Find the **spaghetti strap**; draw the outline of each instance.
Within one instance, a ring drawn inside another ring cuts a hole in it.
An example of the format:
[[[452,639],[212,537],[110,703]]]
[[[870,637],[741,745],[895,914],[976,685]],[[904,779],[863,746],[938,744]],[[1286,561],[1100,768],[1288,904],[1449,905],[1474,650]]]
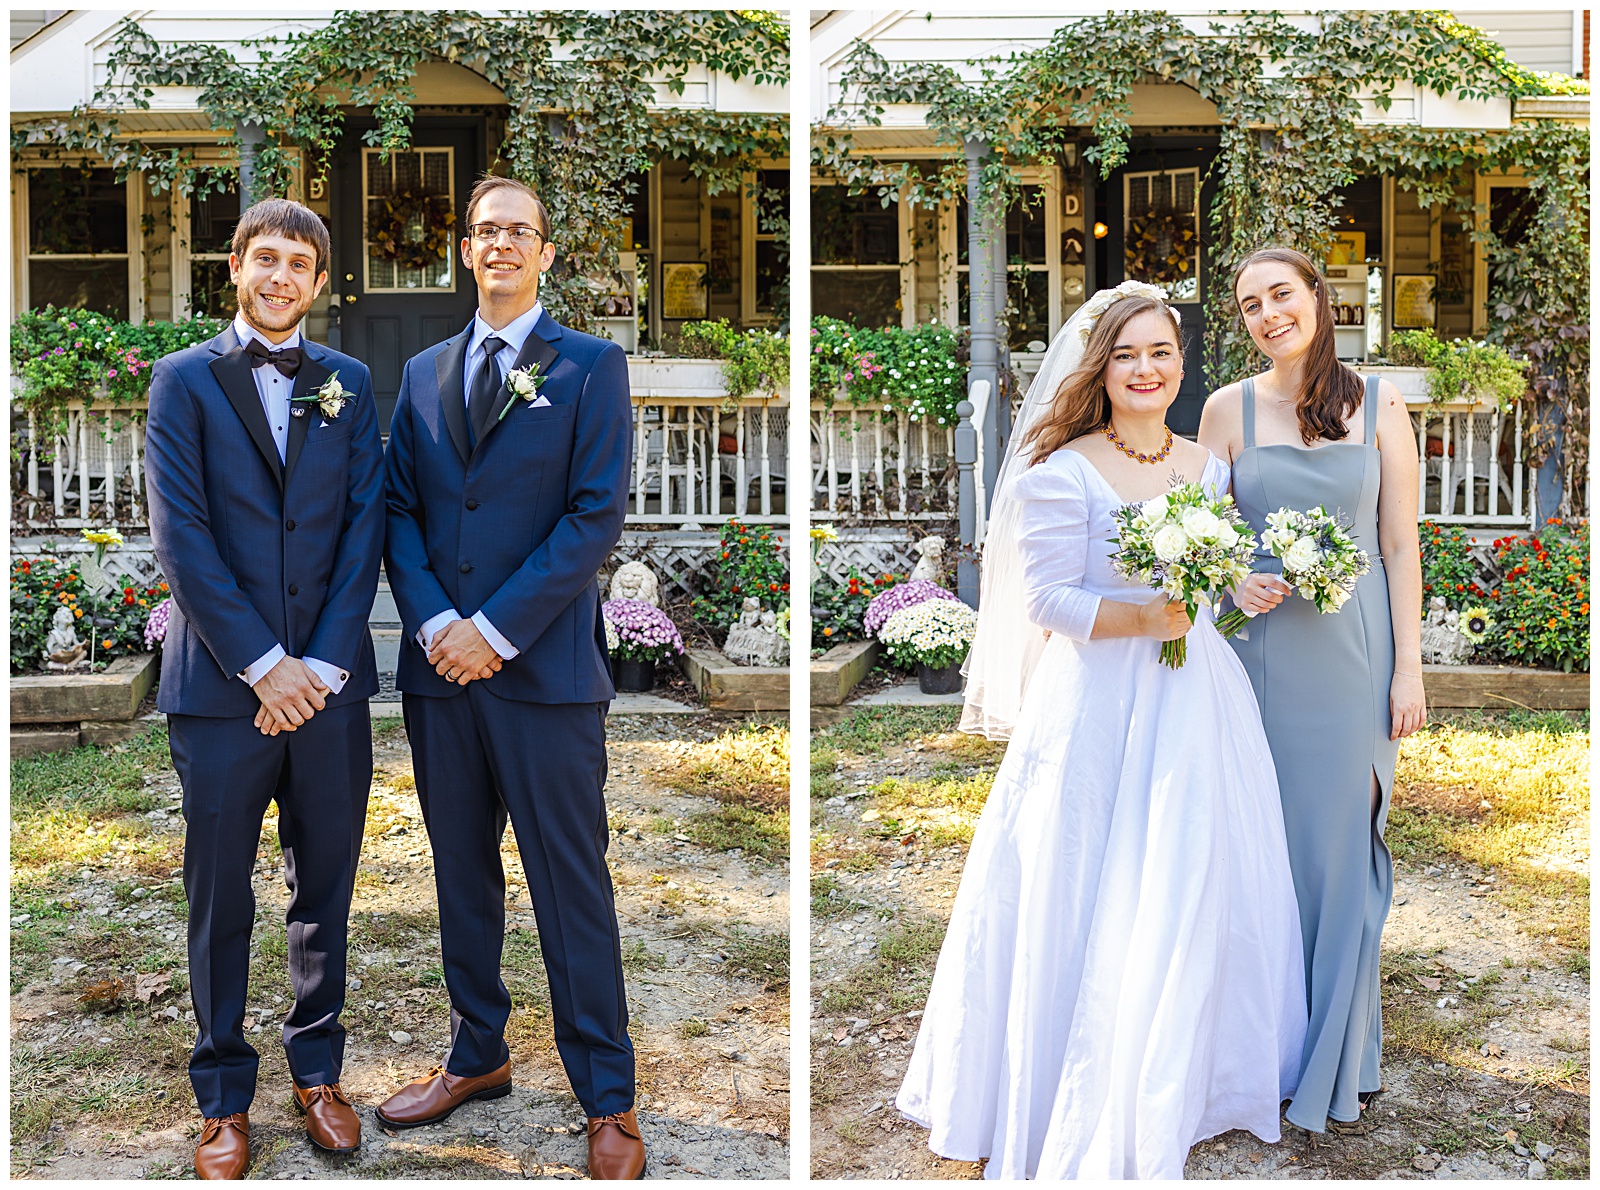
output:
[[[1242,387],[1243,449],[1249,449],[1255,447],[1254,406],[1255,387],[1253,377],[1242,380]]]
[[[1378,388],[1380,379],[1379,375],[1368,375],[1366,379],[1366,387],[1364,399],[1365,410],[1364,427],[1364,445],[1376,446]]]

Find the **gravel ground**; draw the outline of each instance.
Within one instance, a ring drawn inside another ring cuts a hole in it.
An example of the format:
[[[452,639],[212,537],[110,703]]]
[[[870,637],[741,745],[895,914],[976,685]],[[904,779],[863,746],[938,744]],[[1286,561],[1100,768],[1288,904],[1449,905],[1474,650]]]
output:
[[[1458,862],[1422,865],[1397,864],[1395,903],[1385,934],[1385,1087],[1374,1119],[1316,1136],[1284,1123],[1282,1142],[1267,1146],[1247,1132],[1230,1132],[1192,1149],[1185,1177],[1494,1178],[1588,1177],[1588,965],[1551,941],[1536,938],[1493,872]],[[934,733],[884,745],[878,756],[841,752],[813,807],[812,938],[813,1176],[820,1178],[945,1179],[979,1177],[982,1164],[947,1161],[928,1151],[925,1130],[900,1117],[892,1103],[913,1047],[929,978],[965,860],[966,843],[952,836],[977,816],[946,806],[908,810],[874,794],[884,781],[935,778],[956,781],[995,770],[1002,750],[967,738]]]
[[[788,864],[694,843],[684,829],[719,803],[669,789],[659,777],[664,764],[743,722],[738,716],[614,716],[609,726],[611,850],[639,1078],[639,1110],[653,1177],[780,1178],[788,1177]],[[253,1177],[585,1177],[584,1120],[555,1053],[534,921],[509,831],[503,853],[509,877],[506,976],[515,1004],[508,1032],[517,1091],[504,1099],[465,1106],[444,1124],[395,1134],[377,1125],[371,1107],[440,1060],[448,1042],[448,1004],[442,987],[430,852],[417,805],[404,735],[396,721],[377,727],[376,775],[352,918],[351,979],[344,1020],[349,1032],[343,1084],[364,1120],[360,1153],[337,1159],[313,1150],[291,1105],[290,1081],[275,1031],[288,1005],[282,918],[286,897],[270,819],[256,874],[258,959],[251,985],[253,1042],[263,1058],[252,1112]],[[98,827],[125,834],[104,856],[29,883],[27,902],[13,889],[12,1127],[29,1112],[29,1098],[51,1105],[12,1146],[12,1176],[38,1178],[187,1177],[199,1123],[185,1075],[194,1017],[184,987],[184,902],[176,875],[182,832],[176,775],[164,767],[144,778],[156,807]],[[108,1006],[84,1002],[96,984],[116,980],[124,987]],[[172,985],[140,1001],[138,975],[161,971]]]

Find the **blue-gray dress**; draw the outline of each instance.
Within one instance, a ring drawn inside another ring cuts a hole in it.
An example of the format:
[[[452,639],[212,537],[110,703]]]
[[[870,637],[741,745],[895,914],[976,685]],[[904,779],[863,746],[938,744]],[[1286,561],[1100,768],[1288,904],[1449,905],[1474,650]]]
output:
[[[1328,1117],[1348,1123],[1360,1118],[1359,1096],[1380,1088],[1379,945],[1392,894],[1392,863],[1383,838],[1399,744],[1391,740],[1390,687],[1395,666],[1387,579],[1378,545],[1379,452],[1376,447],[1377,377],[1368,377],[1363,405],[1365,430],[1362,443],[1336,442],[1313,447],[1255,444],[1254,381],[1243,381],[1243,448],[1234,463],[1232,491],[1240,512],[1259,535],[1269,511],[1326,507],[1352,522],[1356,544],[1368,553],[1372,569],[1358,581],[1355,594],[1338,613],[1321,614],[1310,600],[1292,595],[1231,640],[1254,687],[1278,775],[1292,872],[1302,926],[1309,1015],[1300,1083],[1286,1117],[1300,1127],[1323,1132]],[[1281,572],[1281,563],[1260,549],[1255,569]],[[1382,787],[1376,818],[1370,812],[1373,773]]]

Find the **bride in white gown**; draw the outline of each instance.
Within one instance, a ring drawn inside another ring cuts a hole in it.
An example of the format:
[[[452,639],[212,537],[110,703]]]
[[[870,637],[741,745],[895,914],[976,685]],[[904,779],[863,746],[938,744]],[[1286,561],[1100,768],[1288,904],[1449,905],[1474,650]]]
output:
[[[1229,469],[1197,444],[1172,437],[1163,423],[1183,369],[1176,315],[1151,287],[1128,284],[1095,296],[1058,336],[1014,428],[986,545],[979,631],[969,668],[964,729],[1011,741],[975,833],[898,1108],[931,1131],[930,1148],[949,1159],[988,1160],[988,1178],[1180,1178],[1191,1145],[1236,1127],[1277,1142],[1280,1101],[1293,1093],[1306,1025],[1301,939],[1274,768],[1249,679],[1203,608],[1191,630],[1182,608],[1116,575],[1109,562],[1116,507],[1158,494],[1180,478],[1225,490]],[[1158,663],[1159,642],[1188,632],[1187,664],[1175,671]]]

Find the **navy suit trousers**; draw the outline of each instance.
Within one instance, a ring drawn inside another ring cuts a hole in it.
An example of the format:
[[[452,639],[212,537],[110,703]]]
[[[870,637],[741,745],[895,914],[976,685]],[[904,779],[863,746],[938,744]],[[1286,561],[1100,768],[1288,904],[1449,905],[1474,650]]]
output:
[[[189,904],[188,937],[190,980],[199,1033],[190,1063],[191,1082],[203,1116],[213,1118],[248,1110],[254,1095],[259,1057],[243,1034],[255,900],[251,881],[266,807],[276,800],[289,901],[287,916],[288,967],[296,999],[282,1030],[289,1068],[296,1085],[307,1088],[340,1080],[345,1031],[339,1020],[345,996],[348,919],[372,775],[369,707],[365,700],[320,711],[299,729],[268,738],[246,717],[215,718],[175,714],[168,717],[171,753],[182,783],[185,820],[184,881]]]
[[[457,695],[441,698],[403,694],[403,703],[419,798],[434,854],[445,977],[452,1005],[449,1073],[468,1078],[488,1074],[510,1058],[503,1034],[512,1003],[500,973],[504,931],[505,883],[499,845],[509,816],[523,863],[550,987],[555,1041],[576,1096],[591,1118],[626,1111],[634,1104],[634,1054],[627,1032],[627,1012],[612,883],[605,860],[609,834],[603,789],[606,773],[604,704],[542,704],[502,699],[486,690],[492,679],[472,682]]]

